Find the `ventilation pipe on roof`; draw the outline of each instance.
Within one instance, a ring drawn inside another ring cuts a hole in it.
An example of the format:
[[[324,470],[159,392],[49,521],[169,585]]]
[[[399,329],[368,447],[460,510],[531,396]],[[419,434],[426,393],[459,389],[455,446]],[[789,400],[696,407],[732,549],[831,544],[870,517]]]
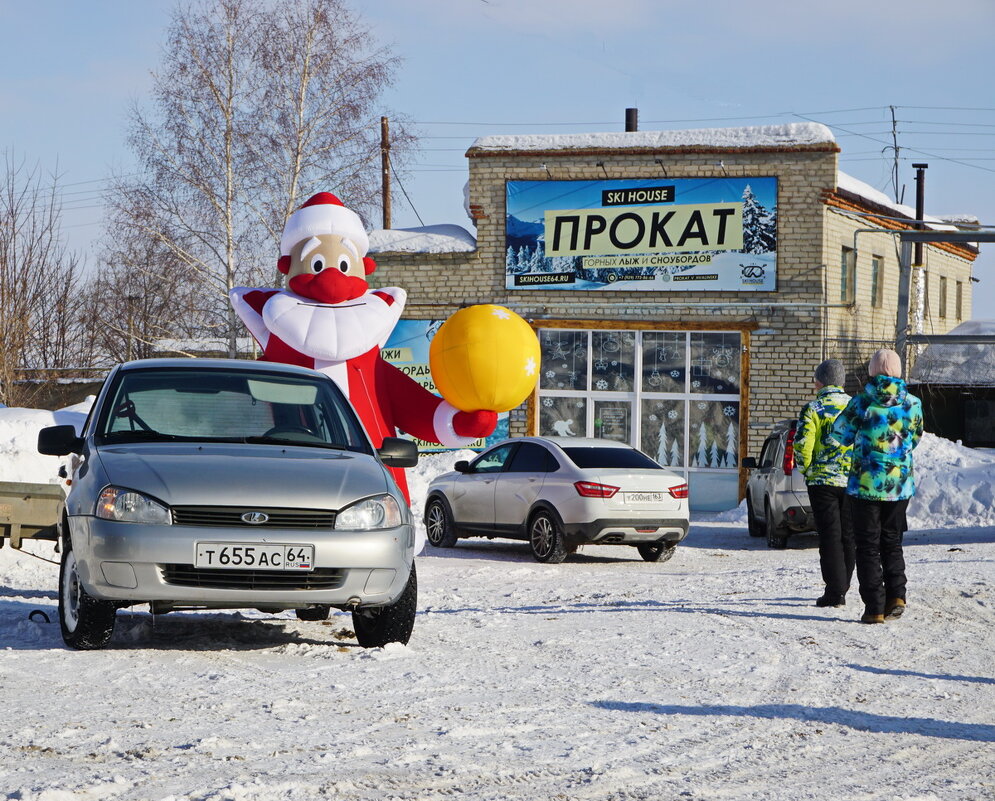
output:
[[[916,163],[912,165],[916,172],[915,178],[916,186],[916,217],[917,221],[914,227],[919,230],[925,230],[924,217],[925,177],[925,171],[928,167],[928,164],[922,163]],[[914,245],[914,265],[922,265],[923,244],[917,241]]]
[[[625,113],[625,132],[634,132],[638,131],[638,108],[626,108]]]

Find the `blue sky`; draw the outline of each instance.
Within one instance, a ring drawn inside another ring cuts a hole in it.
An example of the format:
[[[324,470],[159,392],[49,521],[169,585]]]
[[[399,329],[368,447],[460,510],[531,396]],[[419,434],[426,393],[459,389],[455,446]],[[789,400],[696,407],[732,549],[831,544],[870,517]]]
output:
[[[422,138],[419,161],[394,190],[395,227],[451,222],[471,228],[463,208],[467,148],[476,137],[495,134],[570,133],[622,130],[625,107],[637,107],[642,130],[759,125],[814,120],[831,126],[842,148],[840,169],[892,196],[891,105],[898,121],[899,175],[907,205],[914,205],[913,161],[930,164],[925,177],[928,214],[972,214],[995,225],[995,98],[993,94],[995,1],[963,0],[942,7],[919,0],[808,2],[709,0],[693,4],[668,0],[362,0],[348,0],[370,26],[374,38],[404,60],[395,84],[384,100],[384,113],[409,119]],[[100,231],[99,188],[111,169],[128,170],[129,156],[124,141],[125,110],[130,99],[142,99],[160,57],[161,36],[174,3],[169,0],[0,0],[0,148],[61,174],[66,194],[66,232],[75,248],[85,249]],[[995,246],[976,261],[974,317],[995,317]]]

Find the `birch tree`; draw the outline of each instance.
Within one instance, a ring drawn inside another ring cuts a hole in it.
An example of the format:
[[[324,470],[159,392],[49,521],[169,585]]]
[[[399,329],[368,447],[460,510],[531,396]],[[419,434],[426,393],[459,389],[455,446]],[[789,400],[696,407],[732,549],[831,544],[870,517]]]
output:
[[[227,342],[230,357],[236,355],[236,338],[243,330],[227,299],[233,286],[276,284],[279,235],[289,214],[314,191],[328,190],[361,213],[375,207],[380,193],[378,180],[380,115],[371,114],[397,65],[386,51],[375,46],[373,37],[340,0],[200,0],[175,11],[166,36],[163,60],[153,77],[149,106],[135,105],[131,110],[129,143],[139,160],[139,180],[117,180],[111,199],[114,213],[109,233],[131,224],[167,253],[201,288],[188,318]],[[391,151],[400,157],[408,138],[400,133]]]

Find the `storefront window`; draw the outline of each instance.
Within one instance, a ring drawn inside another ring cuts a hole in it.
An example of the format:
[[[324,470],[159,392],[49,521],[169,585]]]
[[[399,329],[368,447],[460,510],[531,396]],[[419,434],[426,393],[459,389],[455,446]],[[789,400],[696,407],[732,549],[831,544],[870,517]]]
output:
[[[548,436],[597,437],[630,443],[666,467],[686,475],[692,487],[692,505],[699,509],[725,509],[735,505],[738,496],[742,342],[740,332],[637,331],[544,329],[539,332],[543,358],[537,413],[539,434]]]
[[[642,336],[642,388],[644,392],[677,393],[685,392],[687,348],[687,334],[683,332],[644,332]]]
[[[641,439],[640,449],[665,467],[683,467],[685,447],[685,412],[686,400],[642,400]]]
[[[699,468],[725,469],[738,467],[739,437],[739,403],[734,401],[713,401],[695,400],[690,402],[689,415],[689,439],[690,465]]]
[[[588,350],[588,331],[551,330],[540,330],[541,365],[540,389],[563,390],[581,390],[587,388]]]
[[[738,332],[723,333],[711,332],[695,332],[690,335],[691,356],[690,375],[690,392],[697,394],[740,394],[740,337]]]
[[[587,400],[581,397],[547,397],[541,397],[539,408],[539,433],[543,436],[578,437],[587,436],[586,416]]]
[[[594,419],[593,424],[595,437],[615,440],[627,443],[631,442],[631,408],[632,404],[628,401],[602,400],[594,400]]]
[[[625,331],[593,331],[592,336],[592,384],[591,389],[599,391],[620,392],[633,392],[634,385],[635,333]]]

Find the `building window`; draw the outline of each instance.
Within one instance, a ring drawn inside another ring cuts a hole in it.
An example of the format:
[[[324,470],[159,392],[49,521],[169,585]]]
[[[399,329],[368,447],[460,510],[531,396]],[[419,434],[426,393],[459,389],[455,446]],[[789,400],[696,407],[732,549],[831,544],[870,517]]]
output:
[[[947,315],[947,278],[942,276],[939,279],[939,317],[944,319]]]
[[[876,308],[881,308],[883,301],[883,283],[884,261],[883,257],[874,255],[871,259],[871,305]]]
[[[957,281],[955,288],[955,313],[957,322],[963,320],[963,282]]]
[[[842,247],[841,252],[841,272],[840,295],[840,301],[847,303],[853,302],[854,298],[855,272],[855,260],[853,248]]]
[[[540,436],[599,437],[624,442],[642,450],[664,466],[688,476],[693,486],[697,486],[698,504],[707,504],[712,493],[735,504],[738,494],[742,343],[739,331],[592,330],[540,329],[541,369],[537,410],[537,432]]]

